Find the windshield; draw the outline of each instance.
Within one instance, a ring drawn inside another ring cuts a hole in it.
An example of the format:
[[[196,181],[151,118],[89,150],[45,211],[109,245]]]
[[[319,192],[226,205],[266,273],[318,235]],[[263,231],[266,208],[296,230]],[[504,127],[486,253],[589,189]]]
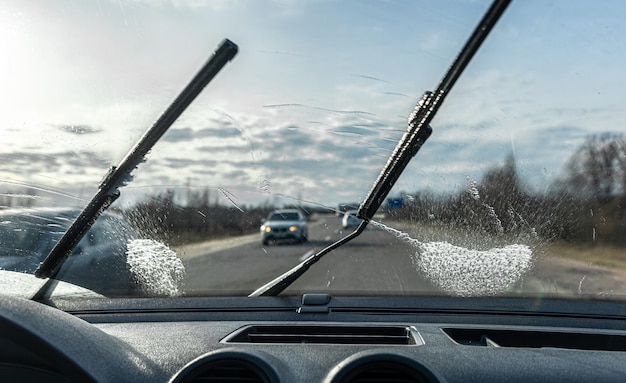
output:
[[[0,150],[0,269],[30,274],[97,191],[110,167],[117,166],[184,88],[225,38],[234,41],[240,50],[180,116],[135,169],[111,207],[72,252],[56,278],[108,296],[154,296],[246,295],[357,229],[363,222],[357,212],[407,128],[407,119],[426,91],[433,91],[489,7],[490,1],[407,2],[403,1],[102,1],[96,2],[8,0],[0,4],[0,79],[2,143]],[[281,294],[320,292],[339,295],[536,296],[553,295],[578,299],[626,297],[626,217],[626,115],[623,111],[626,25],[623,2],[523,0],[510,4],[430,123],[433,131],[357,238],[325,255]],[[270,221],[300,221],[280,227]]]

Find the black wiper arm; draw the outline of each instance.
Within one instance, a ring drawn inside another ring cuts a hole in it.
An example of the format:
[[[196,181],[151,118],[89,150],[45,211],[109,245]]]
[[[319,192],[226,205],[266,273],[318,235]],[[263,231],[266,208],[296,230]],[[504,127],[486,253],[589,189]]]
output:
[[[429,125],[450,90],[512,0],[494,0],[468,40],[438,85],[434,92],[426,92],[409,117],[407,132],[403,135],[370,191],[359,208],[358,215],[363,221],[354,232],[316,253],[290,270],[259,288],[248,296],[252,297],[271,295],[278,295],[308,270],[312,264],[316,263],[322,256],[355,238],[362,233],[413,156],[417,153],[432,131]]]
[[[40,278],[54,278],[72,250],[78,243],[100,215],[105,210],[119,197],[119,188],[128,183],[132,178],[131,173],[139,164],[145,160],[145,156],[162,136],[206,86],[217,74],[236,54],[238,50],[238,46],[226,38],[207,62],[154,124],[141,138],[117,167],[113,167],[99,186],[98,191],[36,270],[35,275]]]

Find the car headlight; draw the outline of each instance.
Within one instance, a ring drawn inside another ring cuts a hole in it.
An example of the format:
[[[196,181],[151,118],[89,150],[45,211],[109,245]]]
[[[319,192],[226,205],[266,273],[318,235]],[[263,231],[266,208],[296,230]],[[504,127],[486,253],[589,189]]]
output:
[[[297,226],[290,226],[289,229],[290,232],[294,232],[299,230],[299,227]]]
[[[267,226],[264,228],[265,233],[266,232],[267,233],[271,232],[271,227]]]

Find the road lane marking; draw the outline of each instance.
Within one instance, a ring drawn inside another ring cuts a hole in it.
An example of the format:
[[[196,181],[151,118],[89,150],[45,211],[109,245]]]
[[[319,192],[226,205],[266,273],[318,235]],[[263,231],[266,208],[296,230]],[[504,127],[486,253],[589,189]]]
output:
[[[315,253],[314,250],[309,250],[300,257],[299,260],[302,261],[306,260],[309,257]]]

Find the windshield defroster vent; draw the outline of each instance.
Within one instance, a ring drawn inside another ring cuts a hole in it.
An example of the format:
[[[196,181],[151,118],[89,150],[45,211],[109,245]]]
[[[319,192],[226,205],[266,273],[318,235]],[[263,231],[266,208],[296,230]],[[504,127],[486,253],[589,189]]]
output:
[[[228,343],[280,343],[284,344],[303,343],[328,344],[364,344],[387,345],[423,345],[423,340],[415,328],[407,326],[340,326],[326,325],[322,326],[302,325],[251,325],[243,328],[225,338],[223,342]]]

